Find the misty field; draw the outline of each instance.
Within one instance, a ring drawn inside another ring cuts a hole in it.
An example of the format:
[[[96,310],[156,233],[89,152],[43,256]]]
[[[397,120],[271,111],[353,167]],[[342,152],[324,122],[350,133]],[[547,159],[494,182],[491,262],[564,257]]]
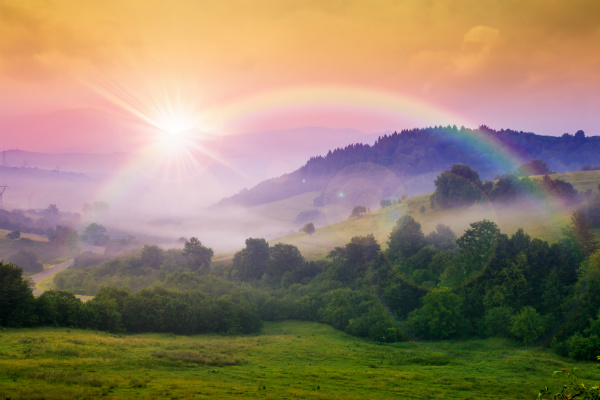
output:
[[[415,343],[411,342],[382,345],[355,338],[322,324],[290,321],[281,323],[266,323],[260,335],[230,337],[214,335],[180,336],[164,334],[116,335],[102,332],[56,328],[26,329],[10,329],[0,332],[0,397],[28,399],[113,398],[337,398],[359,399],[370,398],[442,398],[447,399],[516,398],[529,399],[536,397],[539,389],[546,385],[556,389],[562,384],[561,377],[552,377],[553,371],[565,368],[580,367],[579,376],[588,384],[599,377],[594,363],[576,363],[539,348],[524,348],[511,341],[496,339]]]

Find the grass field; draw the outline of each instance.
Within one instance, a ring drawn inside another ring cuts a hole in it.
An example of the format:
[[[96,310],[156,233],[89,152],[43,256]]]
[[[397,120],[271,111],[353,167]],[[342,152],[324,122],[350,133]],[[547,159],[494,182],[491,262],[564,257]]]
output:
[[[598,378],[598,371],[593,363],[573,363],[544,349],[521,347],[507,340],[496,339],[419,343],[411,342],[381,345],[354,338],[321,324],[289,321],[281,323],[267,323],[259,335],[231,337],[213,335],[183,336],[154,334],[132,335],[116,335],[100,332],[52,328],[28,329],[11,329],[0,332],[0,398],[24,399],[161,398],[181,399],[194,398],[324,399],[335,398],[358,399],[418,398],[469,399],[497,398],[534,399],[542,386],[560,387],[562,380],[552,376],[553,371],[565,368],[580,367],[579,376],[588,384]]]

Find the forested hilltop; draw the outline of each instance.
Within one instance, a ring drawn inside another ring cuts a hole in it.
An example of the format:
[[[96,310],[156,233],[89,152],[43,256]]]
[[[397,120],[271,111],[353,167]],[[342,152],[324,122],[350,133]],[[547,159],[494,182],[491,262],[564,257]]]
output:
[[[543,136],[532,133],[504,129],[497,131],[482,125],[477,129],[458,128],[454,126],[418,128],[382,136],[372,146],[365,144],[355,144],[329,151],[327,155],[314,157],[298,170],[279,178],[268,180],[221,201],[220,205],[235,205],[251,206],[283,199],[306,192],[322,191],[325,198],[316,202],[328,202],[326,191],[332,191],[332,179],[337,176],[341,181],[350,176],[368,177],[382,192],[382,196],[389,196],[396,188],[389,178],[390,173],[403,180],[425,174],[437,173],[457,163],[466,164],[478,171],[483,179],[491,179],[497,175],[513,172],[497,163],[499,146],[504,146],[527,161],[535,159],[544,160],[552,170],[557,172],[578,171],[585,167],[597,165],[600,152],[600,137],[586,137],[582,130],[573,135],[566,133],[561,137]],[[422,194],[432,190],[416,186],[406,187],[408,195]],[[343,182],[337,182],[333,184],[342,187]]]

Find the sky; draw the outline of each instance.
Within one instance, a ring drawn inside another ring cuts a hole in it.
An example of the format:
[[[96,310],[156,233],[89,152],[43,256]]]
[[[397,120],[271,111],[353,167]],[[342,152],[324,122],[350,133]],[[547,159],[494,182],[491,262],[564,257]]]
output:
[[[191,1],[121,0],[0,0],[0,138],[2,147],[46,151],[74,148],[108,151],[134,150],[152,143],[163,147],[183,131],[195,140],[252,132],[313,126],[355,129],[368,133],[398,130],[420,126],[456,124],[472,127],[484,124],[496,129],[507,128],[557,136],[583,129],[588,136],[600,134],[600,2],[593,0],[459,0],[361,0],[252,0]]]

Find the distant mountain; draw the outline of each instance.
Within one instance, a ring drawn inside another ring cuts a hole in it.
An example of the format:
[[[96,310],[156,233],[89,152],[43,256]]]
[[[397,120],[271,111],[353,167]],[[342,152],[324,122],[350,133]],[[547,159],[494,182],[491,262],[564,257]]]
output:
[[[66,153],[47,153],[33,152],[21,150],[6,150],[1,152],[0,156],[0,165],[8,167],[33,168],[38,168],[47,170],[68,171],[82,173],[89,173],[108,174],[116,171],[124,165],[131,156],[126,153],[100,154]]]
[[[566,134],[561,137],[544,136],[511,130],[494,130],[482,125],[477,129],[458,128],[449,126],[407,130],[383,135],[372,145],[359,143],[329,151],[326,156],[312,157],[305,165],[293,172],[274,179],[267,180],[250,189],[245,189],[233,196],[222,200],[219,205],[233,205],[252,206],[280,200],[306,192],[322,192],[314,201],[316,207],[328,204],[345,203],[349,206],[359,204],[370,206],[389,196],[416,195],[433,191],[433,180],[439,172],[449,168],[454,163],[465,163],[478,171],[483,179],[491,179],[497,175],[514,171],[522,163],[541,158],[556,172],[579,171],[584,165],[600,165],[600,137],[586,137],[582,130],[573,135]]]

